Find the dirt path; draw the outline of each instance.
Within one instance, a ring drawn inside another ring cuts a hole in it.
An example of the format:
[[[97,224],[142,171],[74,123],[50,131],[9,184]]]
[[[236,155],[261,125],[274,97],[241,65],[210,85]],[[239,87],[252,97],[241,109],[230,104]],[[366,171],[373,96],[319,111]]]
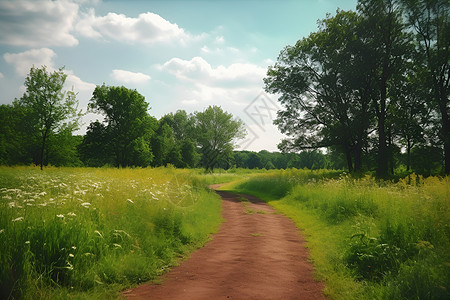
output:
[[[162,284],[146,284],[122,293],[127,299],[305,299],[325,299],[321,291],[323,287],[322,283],[314,281],[312,274],[313,267],[308,261],[308,253],[303,239],[292,221],[276,212],[272,207],[251,196],[243,196],[250,201],[245,201],[237,196],[226,192],[218,191],[223,200],[223,210],[222,214],[225,221],[209,243],[195,252],[185,261],[162,277]]]

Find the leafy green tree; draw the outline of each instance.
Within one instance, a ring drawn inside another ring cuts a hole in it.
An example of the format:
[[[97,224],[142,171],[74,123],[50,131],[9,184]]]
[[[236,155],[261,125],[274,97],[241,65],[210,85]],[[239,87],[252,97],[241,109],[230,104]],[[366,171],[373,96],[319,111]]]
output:
[[[155,120],[149,116],[147,112],[149,104],[146,102],[144,97],[135,90],[131,90],[124,87],[115,87],[107,86],[97,86],[93,93],[93,97],[90,99],[89,108],[93,111],[100,113],[104,115],[104,129],[98,123],[92,128],[97,130],[99,134],[104,135],[106,143],[103,145],[104,149],[113,153],[114,161],[114,165],[123,167],[135,165],[146,166],[151,162],[152,156],[151,149],[149,145],[151,136],[155,127]]]
[[[338,146],[346,154],[348,170],[353,171],[352,152],[355,153],[355,169],[361,169],[361,153],[369,125],[370,115],[369,109],[371,82],[366,82],[365,70],[366,64],[357,52],[364,50],[360,48],[361,42],[358,37],[360,29],[360,19],[356,13],[352,12],[338,11],[335,17],[329,17],[320,23],[320,30],[297,42],[295,46],[288,46],[281,52],[276,64],[268,69],[267,77],[264,79],[266,92],[281,94],[279,99],[284,109],[278,112],[278,116],[275,123],[283,133],[291,137],[282,141],[278,148],[284,151],[295,151],[333,146]]]
[[[423,90],[430,90],[433,97],[434,108],[440,117],[439,137],[444,148],[445,173],[450,175],[450,106],[449,95],[450,73],[449,54],[450,56],[450,5],[448,0],[401,0],[410,24],[416,34],[416,45],[419,52],[424,53],[425,58],[423,62],[426,71],[421,74],[426,79]]]
[[[185,110],[178,110],[175,114],[171,113],[164,116],[160,119],[161,124],[167,124],[172,129],[173,135],[173,141],[169,143],[174,147],[170,150],[169,159],[170,163],[174,164],[175,166],[184,168],[187,167],[195,167],[200,159],[196,149],[195,124],[195,118],[192,114],[188,115]]]
[[[79,120],[81,116],[81,112],[77,111],[78,103],[76,99],[76,94],[72,91],[63,91],[63,87],[67,76],[63,71],[63,67],[53,72],[47,71],[46,67],[36,68],[33,66],[30,71],[25,80],[25,86],[26,90],[23,96],[19,99],[15,101],[15,105],[23,107],[26,111],[27,117],[32,127],[30,129],[30,138],[39,138],[39,155],[36,162],[39,164],[42,171],[44,163],[44,154],[47,146],[48,138],[58,132],[66,130],[73,132],[78,126]]]
[[[409,43],[410,41],[404,31],[404,24],[402,21],[401,10],[396,0],[359,0],[357,10],[362,17],[362,21],[361,25],[364,30],[361,36],[362,41],[370,51],[368,52],[366,57],[370,72],[375,75],[373,77],[374,88],[371,96],[377,122],[378,144],[378,155],[377,176],[384,178],[388,176],[388,170],[389,152],[387,141],[386,123],[389,118],[389,112],[392,100],[389,96],[389,89],[392,82],[392,77],[403,69],[404,62],[409,59],[408,55]]]
[[[32,137],[29,137],[29,126],[30,128],[29,120],[26,116],[26,109],[22,107],[10,105],[0,105],[0,164],[3,165],[28,164],[32,163],[32,156],[30,151],[34,145]]]
[[[208,171],[212,171],[214,167],[224,162],[228,163],[228,160],[232,158],[233,140],[244,137],[245,131],[242,121],[238,120],[234,120],[231,114],[223,111],[219,106],[209,106],[204,112],[195,112],[196,121],[195,128],[197,140],[202,155],[201,162],[202,166]]]
[[[85,165],[93,167],[100,167],[106,165],[114,165],[114,155],[113,151],[112,146],[109,142],[109,136],[106,125],[98,121],[91,122],[84,137],[82,142],[78,148],[81,159]]]
[[[166,123],[160,120],[159,125],[151,139],[151,145],[154,157],[152,165],[155,166],[163,166],[169,163],[174,165],[178,165],[181,159],[179,149],[175,149],[175,144],[174,135],[172,130],[170,126]]]

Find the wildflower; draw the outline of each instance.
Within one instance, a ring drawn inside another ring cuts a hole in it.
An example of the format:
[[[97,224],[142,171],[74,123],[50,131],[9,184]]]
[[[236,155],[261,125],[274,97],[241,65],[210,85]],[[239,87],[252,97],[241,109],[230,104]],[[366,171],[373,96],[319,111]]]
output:
[[[24,244],[30,244],[30,241],[28,240],[24,242],[26,243]]]
[[[65,268],[69,270],[73,270],[73,265],[71,263],[67,261],[68,266],[66,267]]]
[[[7,195],[2,197],[4,199],[12,200],[11,199],[13,198],[11,196]]]
[[[115,243],[112,244],[117,248],[121,248],[123,247],[119,244]]]
[[[75,246],[70,247],[74,250],[76,250],[78,248]]]
[[[74,257],[74,254],[71,253],[70,252],[68,256],[72,258]]]
[[[44,191],[38,194],[40,196],[45,196],[47,193]]]
[[[64,216],[63,214],[60,214],[56,215],[56,217],[61,218],[62,218],[63,220]]]
[[[10,208],[12,208],[16,206],[15,203],[16,202],[10,202],[9,205]]]
[[[15,222],[22,221],[25,219],[23,217],[19,217],[17,218],[12,220],[12,222]]]
[[[0,230],[0,234],[4,232],[6,230],[2,229]]]
[[[75,217],[76,215],[76,214],[72,212],[70,212],[66,214],[68,215],[66,216]]]
[[[127,201],[133,204],[134,203],[131,199],[127,199]]]
[[[86,207],[84,208],[89,208],[91,204],[92,203],[87,202],[83,202],[82,204],[81,202],[81,206]]]

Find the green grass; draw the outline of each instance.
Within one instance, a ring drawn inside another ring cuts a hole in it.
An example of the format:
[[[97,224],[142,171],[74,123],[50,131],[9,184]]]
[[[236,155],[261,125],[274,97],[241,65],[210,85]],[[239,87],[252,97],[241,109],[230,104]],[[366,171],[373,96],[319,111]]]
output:
[[[68,298],[87,299],[117,298],[119,290],[156,278],[192,250],[204,244],[221,222],[220,213],[221,207],[220,198],[213,192],[207,189],[203,181],[190,171],[170,168],[140,169],[47,168],[42,172],[35,168],[27,167],[6,168],[1,166],[0,171],[0,292],[0,298],[41,299],[64,299]]]
[[[413,175],[398,182],[379,182],[368,176],[358,179],[326,171],[293,170],[275,171],[250,177],[247,181],[224,187],[242,193],[253,194],[261,198],[292,219],[306,236],[317,278],[323,280],[326,285],[325,293],[333,299],[448,299],[450,295],[450,217],[450,178],[422,177]]]

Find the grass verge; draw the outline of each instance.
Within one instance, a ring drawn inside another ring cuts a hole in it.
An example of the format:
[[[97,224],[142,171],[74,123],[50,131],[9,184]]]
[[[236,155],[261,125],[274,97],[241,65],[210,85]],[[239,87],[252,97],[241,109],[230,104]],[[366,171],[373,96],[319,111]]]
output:
[[[306,237],[317,278],[323,280],[327,286],[325,292],[331,299],[446,299],[450,298],[449,288],[450,284],[450,224],[450,178],[429,177],[425,179],[414,174],[396,183],[390,182],[378,182],[369,176],[357,179],[327,171],[292,170],[274,171],[252,176],[246,181],[223,187],[241,193],[252,194],[261,198],[294,221]]]

